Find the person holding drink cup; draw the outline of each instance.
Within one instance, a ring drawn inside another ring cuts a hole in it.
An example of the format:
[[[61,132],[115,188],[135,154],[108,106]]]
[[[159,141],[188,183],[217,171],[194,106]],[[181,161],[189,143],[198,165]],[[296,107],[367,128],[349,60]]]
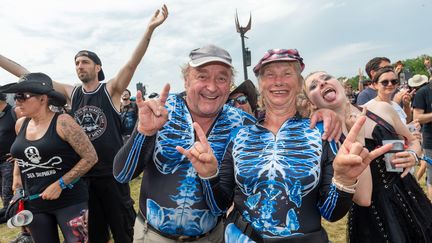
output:
[[[371,150],[389,143],[393,143],[393,148],[383,156],[378,157],[370,163],[373,189],[370,206],[361,206],[354,204],[350,211],[348,222],[348,242],[432,242],[432,205],[415,179],[409,171],[414,166],[421,151],[419,141],[412,134],[407,127],[401,120],[391,104],[391,95],[397,87],[397,78],[392,68],[385,68],[378,70],[373,80],[373,84],[377,90],[377,97],[364,105],[363,110],[368,118],[364,126],[364,140],[366,148]],[[334,110],[345,121],[344,128],[346,132],[361,113],[361,108],[351,105],[345,95],[342,84],[335,78],[323,71],[318,71],[306,76],[304,89],[311,102],[318,108],[326,108]]]

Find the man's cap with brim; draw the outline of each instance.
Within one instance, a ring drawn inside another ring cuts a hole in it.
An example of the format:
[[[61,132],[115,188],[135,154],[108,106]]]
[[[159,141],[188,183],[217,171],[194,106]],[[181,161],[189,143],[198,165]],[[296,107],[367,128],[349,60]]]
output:
[[[66,99],[64,95],[54,90],[51,78],[47,75],[43,73],[29,73],[22,76],[17,82],[4,85],[0,87],[0,93],[22,93],[27,92],[35,94],[44,94],[51,98],[51,102],[50,105],[59,106],[64,106],[66,103]]]
[[[305,70],[304,69],[305,65],[303,62],[303,58],[300,55],[298,51],[295,49],[271,49],[267,51],[266,51],[264,55],[258,63],[253,69],[254,72],[256,76],[258,76],[261,69],[264,65],[269,63],[276,62],[283,62],[281,61],[292,62],[296,61],[300,63],[301,71]]]
[[[95,64],[102,66],[101,60],[100,59],[97,55],[96,53],[86,50],[80,50],[75,56],[74,60],[81,56],[85,56],[92,60]],[[105,78],[104,73],[102,69],[102,67],[98,73],[98,79],[99,81],[103,81]]]
[[[196,67],[212,62],[220,62],[232,67],[232,60],[230,54],[225,50],[221,48],[214,45],[206,45],[206,46],[192,50],[189,55],[190,59],[189,64],[192,67]]]
[[[242,93],[246,95],[248,100],[248,102],[252,109],[252,111],[255,111],[257,108],[257,93],[256,88],[252,81],[251,80],[247,80],[243,82],[238,86],[236,87],[230,92],[230,96],[237,93]]]

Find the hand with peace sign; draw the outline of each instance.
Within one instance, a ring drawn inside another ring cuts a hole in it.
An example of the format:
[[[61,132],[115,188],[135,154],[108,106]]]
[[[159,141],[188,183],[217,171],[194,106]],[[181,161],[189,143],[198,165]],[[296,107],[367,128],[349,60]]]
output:
[[[145,101],[142,98],[142,94],[138,90],[136,103],[139,109],[138,116],[138,124],[137,128],[140,133],[146,136],[151,136],[155,134],[166,122],[168,118],[168,112],[165,107],[165,103],[169,94],[170,86],[169,84],[166,84],[163,89],[161,93],[159,98],[150,99]]]
[[[199,141],[195,142],[191,148],[187,150],[182,147],[178,146],[176,147],[177,151],[181,153],[187,157],[191,162],[198,174],[202,178],[207,178],[212,177],[216,175],[218,171],[218,163],[216,158],[213,153],[213,151],[208,142],[206,135],[201,127],[198,123],[194,122],[193,124],[197,137]]]
[[[393,146],[390,144],[385,145],[370,152],[365,148],[363,147],[362,143],[356,141],[357,137],[362,129],[363,126],[366,120],[366,117],[362,115],[357,120],[351,129],[346,138],[344,142],[340,148],[333,162],[334,173],[333,178],[337,181],[344,185],[353,185],[356,181],[359,176],[375,158],[389,151]]]

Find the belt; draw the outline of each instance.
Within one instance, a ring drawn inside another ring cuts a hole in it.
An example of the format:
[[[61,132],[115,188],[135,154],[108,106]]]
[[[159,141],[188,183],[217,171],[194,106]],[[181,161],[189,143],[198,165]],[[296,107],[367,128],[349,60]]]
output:
[[[176,235],[174,235],[162,232],[152,226],[142,214],[140,210],[137,217],[144,225],[144,226],[163,237],[180,242],[191,242],[196,241],[207,236],[211,234],[212,232],[216,227],[204,234],[196,236]],[[220,218],[219,217],[218,222],[219,223],[220,222]]]
[[[260,233],[257,232],[250,224],[250,223],[243,219],[243,217],[239,211],[235,207],[232,213],[228,216],[227,223],[231,222],[235,224],[238,229],[244,234],[248,236],[252,240],[258,243],[294,243],[311,242],[318,243],[320,242],[325,243],[329,242],[327,234],[325,230],[321,226],[321,229],[314,232],[306,233],[303,235],[296,235],[288,237],[282,238],[263,238]]]

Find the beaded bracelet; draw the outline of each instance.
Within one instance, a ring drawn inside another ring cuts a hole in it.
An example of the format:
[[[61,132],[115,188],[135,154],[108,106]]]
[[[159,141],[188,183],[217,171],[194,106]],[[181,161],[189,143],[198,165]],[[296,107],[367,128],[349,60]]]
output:
[[[356,187],[358,183],[358,180],[356,180],[356,181],[353,185],[347,186],[344,185],[339,182],[333,177],[332,179],[332,183],[336,186],[336,188],[340,190],[348,193],[353,194],[355,193]]]
[[[217,168],[217,170],[215,174],[208,177],[201,177],[198,173],[199,178],[203,180],[207,180],[212,179],[217,177],[219,173],[219,168]]]

